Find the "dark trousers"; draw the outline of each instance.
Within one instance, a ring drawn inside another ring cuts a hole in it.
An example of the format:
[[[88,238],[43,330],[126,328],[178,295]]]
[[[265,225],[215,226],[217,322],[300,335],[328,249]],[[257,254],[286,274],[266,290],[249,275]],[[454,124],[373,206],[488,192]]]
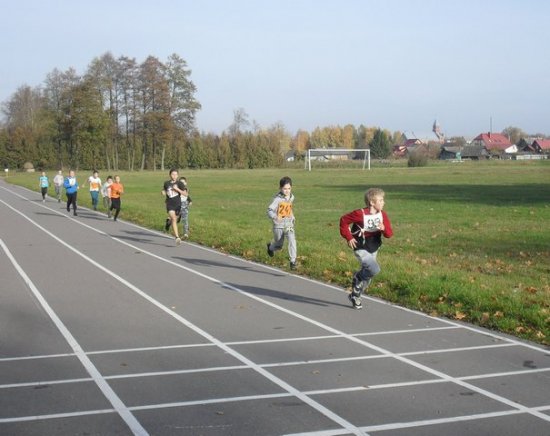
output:
[[[111,198],[111,202],[110,211],[115,210],[114,219],[115,220],[116,220],[120,211],[121,207],[121,199],[119,198]]]
[[[67,211],[70,211],[70,207],[72,204],[73,208],[73,212],[76,213],[77,209],[77,192],[71,194],[67,193]]]
[[[42,187],[41,190],[42,198],[45,199],[47,194],[48,188],[46,187]]]

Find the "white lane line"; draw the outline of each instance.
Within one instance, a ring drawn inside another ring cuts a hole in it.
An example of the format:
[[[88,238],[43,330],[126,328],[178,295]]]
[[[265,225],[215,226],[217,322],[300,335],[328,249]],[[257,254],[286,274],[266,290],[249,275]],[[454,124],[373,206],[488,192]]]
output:
[[[239,370],[249,368],[244,365],[239,365],[235,366],[202,368],[198,369],[165,371],[142,373],[120,374],[121,375],[104,376],[105,380],[136,378],[155,376],[175,375],[193,373]],[[344,392],[350,390],[383,389],[406,386],[414,386],[435,383],[448,383],[448,380],[439,379],[433,379],[374,385],[335,389],[308,391],[304,391],[308,395],[315,395],[327,393]],[[538,373],[550,372],[550,368],[539,368],[496,373],[490,373],[468,376],[455,377],[459,380],[481,380],[500,377],[506,377],[526,375],[530,375]],[[90,378],[83,378],[79,379],[71,379],[16,383],[0,385],[0,389],[5,388],[34,387],[38,386],[71,383],[94,381]],[[265,368],[291,366],[310,365],[321,363],[333,363],[334,359],[324,361],[304,361],[284,363],[274,363],[260,364],[261,367]],[[336,361],[341,362],[357,360],[365,360],[379,358],[389,358],[388,356],[379,355],[375,356],[367,356],[360,358],[339,359]]]
[[[108,235],[114,240],[135,250],[139,250],[143,253],[147,254],[152,257],[180,268],[211,281],[211,282],[219,284],[227,289],[231,289],[243,295],[281,311],[337,335],[345,337],[352,341],[394,358],[402,362],[441,378],[459,385],[514,408],[536,416],[546,421],[550,421],[550,416],[532,410],[518,403],[501,396],[458,379],[447,374],[391,352],[361,339],[352,336],[322,323],[290,310],[214,278],[200,272],[176,263],[155,254],[112,236]],[[24,217],[61,242],[61,240],[40,226],[29,218],[21,214]],[[99,233],[106,234],[83,223],[76,221],[80,224]],[[152,300],[153,304],[161,304],[144,293],[144,298]],[[70,248],[81,255],[87,258],[87,256],[79,252],[66,244]],[[499,339],[504,339],[497,335],[486,334],[489,336],[493,336]],[[250,361],[258,370],[262,369]],[[460,326],[459,324],[453,323],[449,323],[453,325]],[[329,412],[324,406],[318,405]],[[221,341],[219,346],[225,346]],[[246,357],[242,356],[245,360],[249,361]],[[272,375],[267,370],[266,374]],[[475,332],[482,333],[474,329]],[[523,345],[518,340],[518,344]],[[226,347],[230,350],[235,351],[228,347]],[[115,274],[110,271],[109,274]],[[166,308],[170,313],[172,311]],[[287,383],[281,380],[282,383]],[[19,212],[12,208],[14,211]],[[104,267],[98,266],[103,269]]]
[[[337,363],[358,361],[365,360],[382,359],[386,359],[390,357],[382,354],[375,354],[377,355],[358,356],[341,358],[325,359],[319,359],[303,361],[278,362],[261,364],[262,367],[268,368],[277,367],[296,366],[313,365],[325,363]]]
[[[132,406],[130,410],[134,411],[151,410],[168,408],[189,406],[211,404],[218,404],[232,402],[253,401],[258,400],[278,398],[287,398],[295,396],[288,392],[282,392],[280,393],[234,397],[209,399],[203,400],[197,400],[178,402],[157,404],[151,405]],[[349,434],[349,430],[342,430],[344,434]],[[365,433],[361,433],[363,436]]]
[[[366,435],[352,424],[321,404],[307,396],[283,380],[275,376],[235,350],[229,347],[212,335],[178,314],[123,278],[75,248],[58,237],[33,220],[2,200],[0,202],[2,203],[71,251],[84,259],[97,268],[109,275],[178,321],[217,346],[284,390],[290,393],[345,429],[350,433],[358,435]],[[186,268],[190,272],[197,274],[207,279],[216,283],[222,284],[222,282],[193,270]],[[125,406],[122,408],[123,405],[119,398],[121,408],[120,412],[126,411],[135,421],[137,425],[141,426]],[[125,243],[117,238],[112,237],[112,239],[138,250],[138,248]],[[105,235],[107,234],[97,230],[85,224],[81,224],[92,230]],[[88,360],[94,369],[93,365],[87,356],[82,351],[82,355]],[[151,253],[148,254],[164,261],[164,259]],[[110,389],[105,380],[100,380]],[[97,376],[101,377],[99,373],[96,369]],[[169,262],[175,265],[179,265],[173,262]],[[110,391],[116,396],[113,390]]]
[[[216,347],[211,343],[201,343],[197,344],[188,344],[172,345],[153,347],[146,347],[115,349],[89,351],[85,353],[88,355],[99,355],[125,353],[155,351],[184,349],[191,348]],[[224,342],[227,346],[242,345],[260,345],[276,343],[288,343],[302,341],[312,341],[330,339],[347,339],[347,337],[339,335],[324,335],[322,336],[314,336],[257,340]],[[444,349],[446,348],[396,353],[397,355],[406,356],[452,352],[518,346],[517,344],[510,343],[496,344]],[[54,358],[63,357],[74,357],[74,353],[59,354],[32,356],[25,356],[5,358],[0,358],[0,363],[4,362]],[[352,334],[349,336],[360,337],[370,335],[369,333],[361,333],[357,334]],[[402,331],[383,332],[384,335],[391,334],[398,334]],[[445,327],[442,329],[455,329],[455,327]],[[419,329],[416,331],[424,331],[427,329]]]
[[[16,270],[32,292],[34,296],[60,332],[74,352],[76,356],[107,399],[135,435],[147,435],[147,432],[126,407],[121,400],[108,384],[88,357],[74,337],[54,311],[16,260],[2,239],[0,239],[0,246],[7,256]],[[7,204],[0,200],[1,203]]]
[[[460,377],[460,379],[465,380],[480,380],[489,378],[502,377],[506,377],[518,375],[527,375],[545,372],[549,372],[550,368],[538,368],[534,369],[530,369],[505,372],[493,373],[465,376]]]
[[[153,347],[148,347],[130,348],[118,349],[102,350],[90,351],[86,353],[89,355],[98,355],[111,354],[126,353],[139,352],[156,351],[171,350],[191,348],[216,347],[211,343],[201,343],[199,344],[189,344],[173,345]]]
[[[64,353],[62,354],[41,355],[31,356],[10,357],[6,358],[0,358],[0,363],[2,362],[19,361],[29,360],[42,359],[57,358],[64,357],[75,357],[75,353]]]
[[[84,411],[64,413],[45,415],[25,416],[21,417],[7,418],[0,418],[0,423],[14,423],[19,422],[40,421],[46,419],[57,419],[77,417],[113,413],[117,412],[113,409],[102,409],[98,410]]]
[[[524,412],[515,410],[493,412],[463,416],[459,416],[452,418],[445,418],[408,422],[402,422],[393,424],[386,424],[361,427],[364,431],[378,432],[392,430],[403,429],[441,424],[448,424],[458,422],[463,422],[481,419],[495,418],[513,415],[523,414]],[[283,436],[334,436],[345,435],[346,433],[339,430],[326,430],[328,431],[308,432],[287,434]]]
[[[215,367],[204,368],[188,369],[177,370],[167,371],[163,371],[140,373],[121,374],[117,375],[105,376],[105,379],[109,380],[118,379],[124,379],[135,378],[148,377],[167,376],[171,375],[194,374],[212,372],[230,371],[246,369],[251,369],[245,365],[233,365],[235,366]]]
[[[424,350],[408,352],[398,353],[395,354],[402,356],[415,356],[431,354],[460,352],[464,351],[481,350],[500,348],[517,347],[517,344],[509,343],[503,343],[499,344],[483,345],[477,346],[442,349]]]
[[[5,384],[0,385],[0,389],[27,387],[48,386],[52,385],[63,384],[75,383],[86,382],[94,381],[93,378],[79,378],[77,379],[62,379],[42,381],[17,383]]]

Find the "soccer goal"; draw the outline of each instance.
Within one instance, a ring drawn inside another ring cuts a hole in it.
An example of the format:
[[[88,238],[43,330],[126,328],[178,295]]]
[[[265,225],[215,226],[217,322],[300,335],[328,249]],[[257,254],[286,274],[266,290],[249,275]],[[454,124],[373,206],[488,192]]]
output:
[[[308,149],[307,152],[305,162],[305,169],[311,172],[312,161],[323,162],[352,160],[362,160],[362,169],[371,169],[370,154],[370,149],[353,149],[331,148],[325,148],[321,149]]]

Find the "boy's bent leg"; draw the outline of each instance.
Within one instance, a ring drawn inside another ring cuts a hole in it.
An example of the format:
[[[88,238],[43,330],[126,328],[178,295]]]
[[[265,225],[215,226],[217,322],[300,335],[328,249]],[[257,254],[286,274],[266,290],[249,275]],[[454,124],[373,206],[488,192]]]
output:
[[[269,244],[269,249],[274,252],[282,249],[284,241],[284,232],[282,228],[273,228],[273,241]]]
[[[354,290],[362,292],[370,283],[373,277],[380,272],[380,267],[376,260],[377,252],[371,253],[365,250],[355,250],[354,254],[361,264],[361,269],[355,274],[354,279]]]

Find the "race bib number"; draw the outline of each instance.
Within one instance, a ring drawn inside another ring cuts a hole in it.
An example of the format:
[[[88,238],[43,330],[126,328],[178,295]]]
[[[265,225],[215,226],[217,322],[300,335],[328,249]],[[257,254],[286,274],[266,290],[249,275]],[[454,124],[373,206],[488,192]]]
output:
[[[382,214],[380,211],[379,213],[372,215],[364,215],[364,220],[363,231],[366,232],[374,232],[379,231],[379,227],[383,220]]]
[[[288,218],[292,216],[292,203],[288,202],[282,202],[278,204],[277,215],[278,219]]]
[[[168,198],[174,198],[180,195],[178,192],[173,189],[173,188],[176,184],[177,183],[173,183],[169,184],[166,190],[166,194]]]

